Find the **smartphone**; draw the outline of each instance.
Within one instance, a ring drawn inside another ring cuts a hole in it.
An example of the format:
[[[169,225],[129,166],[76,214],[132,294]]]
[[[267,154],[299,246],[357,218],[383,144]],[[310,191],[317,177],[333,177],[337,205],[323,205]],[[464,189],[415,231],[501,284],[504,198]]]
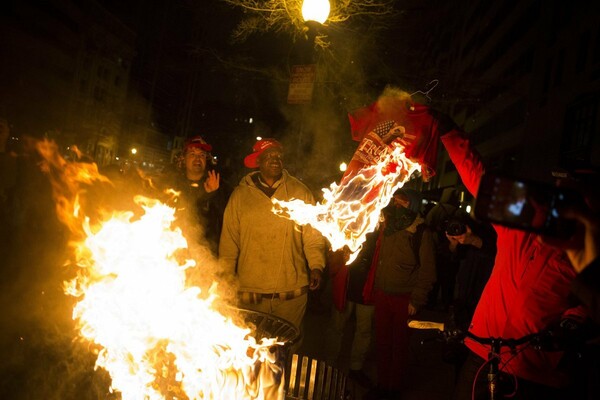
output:
[[[581,197],[577,192],[571,189],[557,187],[550,184],[522,179],[494,173],[486,173],[481,180],[479,190],[475,200],[474,215],[476,219],[517,229],[560,238],[569,238],[575,232],[575,221],[560,218],[558,210],[567,205],[580,201]]]

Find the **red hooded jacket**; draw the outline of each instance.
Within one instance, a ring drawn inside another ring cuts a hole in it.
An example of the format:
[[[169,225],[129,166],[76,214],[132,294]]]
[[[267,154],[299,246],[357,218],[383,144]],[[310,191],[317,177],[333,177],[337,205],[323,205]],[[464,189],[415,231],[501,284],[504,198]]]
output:
[[[492,273],[475,311],[470,327],[472,333],[481,337],[519,338],[525,335],[538,332],[559,321],[567,315],[583,319],[585,315],[583,307],[571,308],[568,300],[570,286],[576,275],[564,252],[555,249],[538,241],[535,234],[495,225],[497,236],[497,255]],[[563,353],[542,351],[527,347],[517,351],[516,355],[504,348],[501,365],[504,371],[525,379],[553,387],[562,387],[568,384],[570,379],[567,371],[559,370],[558,365]],[[465,185],[472,195],[476,195],[484,168],[479,155],[472,147],[462,132],[454,130],[442,136],[442,142],[446,148]],[[472,340],[467,339],[465,343],[475,353],[484,359],[488,358],[489,346],[481,345]]]

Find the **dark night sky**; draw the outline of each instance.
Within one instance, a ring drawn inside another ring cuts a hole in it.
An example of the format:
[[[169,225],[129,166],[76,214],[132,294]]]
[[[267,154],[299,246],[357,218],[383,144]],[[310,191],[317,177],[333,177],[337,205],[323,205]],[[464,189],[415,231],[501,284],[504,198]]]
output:
[[[303,149],[319,160],[306,159],[316,172],[324,168],[336,171],[314,148],[320,149],[327,157],[342,160],[350,157],[355,145],[350,139],[346,114],[356,108],[371,103],[386,84],[397,84],[408,90],[420,90],[430,79],[419,61],[423,56],[422,38],[439,33],[441,19],[448,16],[439,12],[440,0],[395,2],[400,13],[386,30],[376,30],[371,19],[357,19],[329,27],[326,32],[332,44],[331,53],[317,52],[315,57],[322,63],[329,63],[341,73],[329,76],[321,89],[316,89],[312,107],[321,111],[305,117],[301,108],[286,105],[288,70],[302,54],[301,42],[294,42],[290,35],[279,33],[262,33],[253,35],[244,43],[231,43],[231,33],[242,17],[242,11],[217,0],[205,1],[176,0],[121,2],[113,0],[101,0],[105,7],[116,15],[137,34],[136,56],[132,65],[132,87],[152,102],[156,119],[161,130],[169,136],[202,134],[222,153],[229,153],[233,160],[240,159],[250,146],[255,135],[282,137],[302,129],[313,132],[314,137],[303,138]],[[231,125],[231,119],[252,117],[257,122],[252,133],[249,127]],[[304,127],[294,127],[294,118],[303,120]],[[239,150],[230,148],[232,134]],[[330,126],[330,131],[320,132],[323,126]],[[326,139],[335,134],[337,139]]]
[[[164,107],[168,109],[185,101],[183,96],[195,70],[200,71],[196,99],[201,102],[226,102],[235,104],[236,98],[226,91],[229,87],[242,72],[232,68],[218,58],[226,60],[234,56],[238,57],[249,54],[255,63],[267,63],[278,58],[281,43],[274,43],[271,37],[268,46],[257,37],[239,46],[231,45],[230,34],[239,20],[239,10],[233,9],[219,1],[165,1],[155,2],[140,0],[132,4],[110,0],[104,0],[105,7],[117,15],[138,34],[136,53],[133,66],[134,77],[141,81],[141,90],[148,90],[148,84],[152,83],[156,67],[159,72],[156,78],[157,90],[155,99],[159,108]]]
[[[133,2],[120,2],[112,0],[102,0],[103,4],[137,33],[137,47],[132,72],[138,81],[138,89],[148,97],[154,82],[154,102],[160,123],[170,131],[180,129],[186,104],[186,91],[192,80],[195,68],[200,71],[194,96],[195,103],[209,107],[229,108],[231,113],[246,112],[267,119],[274,129],[280,128],[283,121],[278,109],[283,99],[274,97],[271,88],[274,78],[251,71],[274,67],[287,68],[298,48],[286,34],[256,34],[244,43],[232,44],[230,37],[241,16],[241,11],[216,0],[206,1],[191,1],[185,0],[152,2],[145,0]],[[426,1],[416,8],[402,6],[403,15],[402,23],[389,30],[387,36],[370,46],[374,53],[373,58],[380,58],[385,67],[376,73],[391,76],[404,74],[393,68],[408,68],[406,61],[397,64],[398,56],[393,54],[401,46],[406,55],[418,48],[418,42],[409,39],[419,37],[424,30],[430,30],[436,23],[429,15],[428,11],[435,9],[437,1]],[[374,76],[372,86],[381,87],[390,82]],[[344,34],[343,27],[328,33],[333,38]],[[247,62],[246,68],[234,63],[241,59]],[[394,44],[381,43],[382,39],[392,39]],[[346,104],[350,109],[363,104]],[[202,125],[201,121],[195,120],[191,125]],[[423,83],[417,79],[413,79],[417,86]],[[420,23],[421,18],[428,18],[428,22]],[[363,26],[364,31],[369,32],[369,26]],[[355,31],[357,25],[348,27]],[[411,79],[411,73],[405,73]]]

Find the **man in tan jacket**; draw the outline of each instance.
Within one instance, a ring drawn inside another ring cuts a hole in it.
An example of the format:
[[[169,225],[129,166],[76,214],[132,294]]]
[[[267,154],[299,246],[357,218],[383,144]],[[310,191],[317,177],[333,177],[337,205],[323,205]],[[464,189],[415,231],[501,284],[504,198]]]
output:
[[[261,139],[253,146],[254,152],[244,159],[246,167],[259,169],[246,175],[234,190],[226,206],[219,248],[219,257],[226,274],[237,277],[239,307],[272,314],[288,321],[300,329],[306,309],[309,289],[314,290],[320,286],[325,262],[325,239],[318,231],[309,226],[299,226],[293,221],[274,214],[272,198],[286,201],[297,199],[314,205],[314,197],[306,186],[283,169],[283,146],[276,139]]]

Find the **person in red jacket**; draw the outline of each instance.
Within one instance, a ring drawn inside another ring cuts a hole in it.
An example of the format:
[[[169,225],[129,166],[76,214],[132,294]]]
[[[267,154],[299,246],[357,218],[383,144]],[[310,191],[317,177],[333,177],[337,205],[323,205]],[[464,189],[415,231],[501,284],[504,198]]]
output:
[[[497,235],[497,254],[493,271],[479,301],[469,328],[470,332],[480,337],[517,338],[542,331],[552,324],[558,324],[566,318],[582,321],[586,315],[582,306],[574,307],[569,300],[570,286],[576,275],[565,253],[542,242],[536,234],[500,226],[494,225]],[[505,351],[501,354],[501,370],[517,378],[516,399],[553,399],[578,398],[572,390],[573,370],[563,352],[538,350],[524,345],[515,352]],[[470,143],[465,133],[448,124],[447,132],[440,137],[466,188],[475,196],[485,169],[481,158]],[[462,370],[455,392],[455,399],[481,398],[473,395],[473,382],[476,377],[483,382],[474,390],[486,399],[485,371],[480,369],[487,359],[490,348],[467,338],[465,343],[471,352]]]

